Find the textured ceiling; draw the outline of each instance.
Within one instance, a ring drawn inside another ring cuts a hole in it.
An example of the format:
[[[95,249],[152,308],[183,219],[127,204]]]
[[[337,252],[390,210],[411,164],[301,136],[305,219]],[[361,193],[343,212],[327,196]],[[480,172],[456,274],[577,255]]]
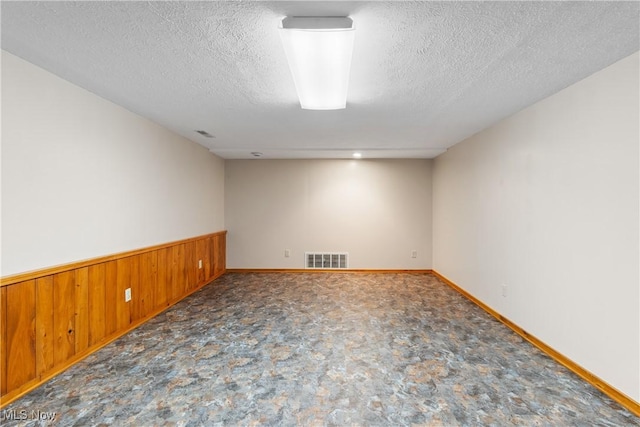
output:
[[[252,151],[264,152],[264,158],[348,157],[355,150],[363,151],[365,157],[433,157],[459,141],[597,71],[639,49],[639,2],[127,2],[2,2],[2,48],[209,148],[223,158],[249,158]],[[276,28],[282,18],[286,16],[351,16],[357,28],[347,108],[333,111],[301,110]],[[200,128],[216,136],[210,140],[193,132]]]

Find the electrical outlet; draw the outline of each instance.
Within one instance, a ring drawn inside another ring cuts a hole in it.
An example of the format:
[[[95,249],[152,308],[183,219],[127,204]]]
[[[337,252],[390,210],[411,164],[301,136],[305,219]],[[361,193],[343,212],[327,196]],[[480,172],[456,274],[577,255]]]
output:
[[[503,297],[507,297],[507,285],[503,284],[502,287],[502,295]]]
[[[417,250],[412,250],[411,253],[411,258],[417,258]]]
[[[290,258],[290,249],[285,249],[284,254],[284,256],[288,258],[289,256]]]
[[[203,264],[202,260],[199,260],[198,263],[198,268],[201,269],[203,268]]]
[[[132,298],[131,293],[131,288],[127,288],[126,290],[125,288],[125,302],[129,302],[131,299]]]

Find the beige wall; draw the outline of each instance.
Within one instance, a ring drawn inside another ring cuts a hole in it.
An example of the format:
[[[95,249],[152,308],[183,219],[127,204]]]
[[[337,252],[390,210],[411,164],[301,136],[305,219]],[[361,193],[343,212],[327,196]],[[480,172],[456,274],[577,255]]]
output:
[[[431,269],[431,160],[232,160],[226,162],[225,218],[228,231],[228,268],[304,268],[304,251],[331,251],[350,252],[350,268],[385,269]],[[291,258],[285,258],[284,250],[291,249]],[[418,250],[417,258],[411,258],[411,250]]]
[[[434,161],[434,243],[434,269],[554,348],[634,399],[640,402],[639,183],[639,57],[637,53],[538,103],[455,146]],[[507,285],[507,296],[502,296],[502,285]]]
[[[155,124],[3,51],[2,62],[2,275],[6,275],[147,246],[224,229],[224,162],[201,147]]]

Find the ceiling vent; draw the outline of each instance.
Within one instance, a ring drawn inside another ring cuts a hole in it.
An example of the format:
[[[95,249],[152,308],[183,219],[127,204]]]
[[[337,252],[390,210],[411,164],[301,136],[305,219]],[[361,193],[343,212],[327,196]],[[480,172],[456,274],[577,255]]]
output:
[[[305,252],[306,266],[307,269],[348,269],[348,253],[343,252],[337,253],[327,253]]]
[[[210,138],[215,138],[215,136],[211,134],[204,130],[195,130],[195,132],[205,137]]]

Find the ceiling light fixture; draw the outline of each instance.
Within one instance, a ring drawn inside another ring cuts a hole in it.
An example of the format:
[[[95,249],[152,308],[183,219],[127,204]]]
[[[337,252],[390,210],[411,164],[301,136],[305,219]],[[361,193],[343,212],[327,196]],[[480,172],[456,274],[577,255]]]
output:
[[[353,154],[353,158],[357,159],[361,159],[362,157],[362,153],[358,152],[354,152]]]
[[[351,60],[355,34],[355,28],[352,20],[347,17],[287,17],[282,20],[279,32],[295,85],[302,109],[323,110],[342,109],[346,107],[346,101]]]

